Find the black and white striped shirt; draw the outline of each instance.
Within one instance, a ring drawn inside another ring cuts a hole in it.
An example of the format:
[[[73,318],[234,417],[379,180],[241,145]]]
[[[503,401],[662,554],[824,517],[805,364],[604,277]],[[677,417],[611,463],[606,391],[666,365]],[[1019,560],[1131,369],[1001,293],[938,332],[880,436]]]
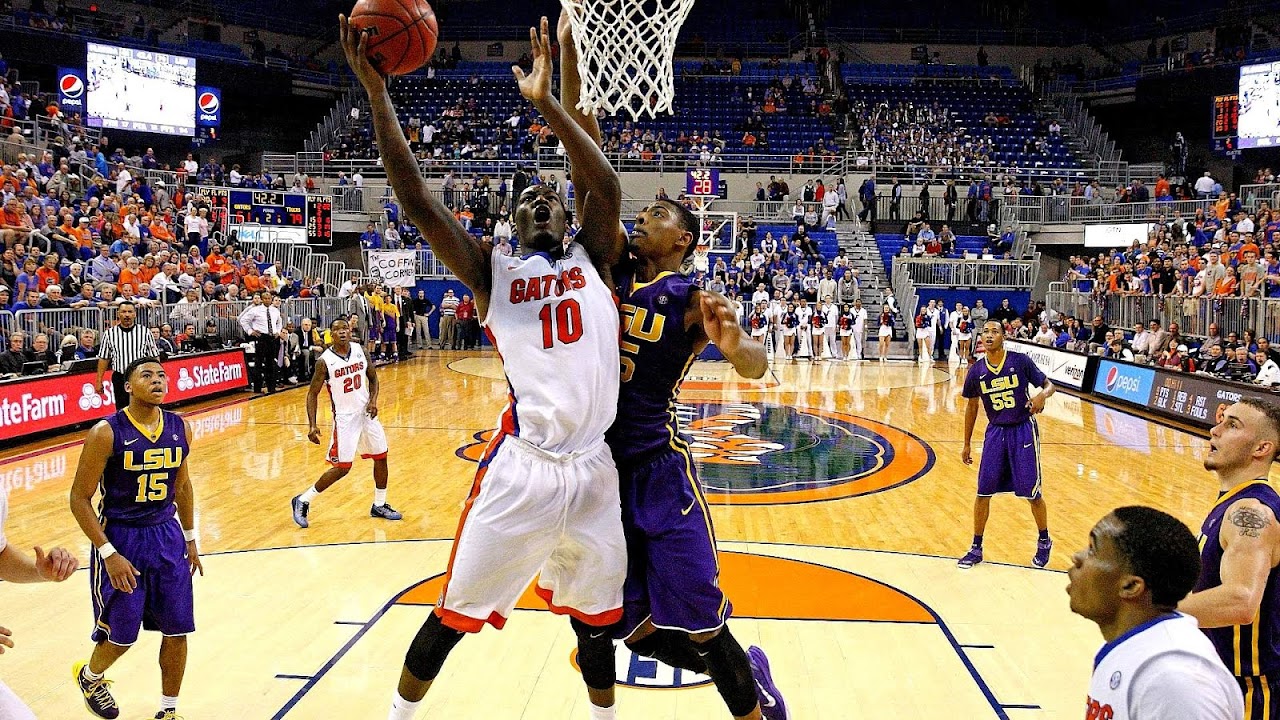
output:
[[[149,329],[135,323],[131,329],[127,330],[117,325],[104,332],[100,345],[99,357],[106,359],[113,370],[122,371],[139,358],[159,356],[159,351]]]

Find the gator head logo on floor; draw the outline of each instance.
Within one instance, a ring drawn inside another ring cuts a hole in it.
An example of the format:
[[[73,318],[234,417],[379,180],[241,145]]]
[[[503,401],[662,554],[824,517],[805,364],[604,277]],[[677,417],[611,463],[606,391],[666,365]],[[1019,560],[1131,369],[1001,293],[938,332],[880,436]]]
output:
[[[676,411],[681,434],[695,463],[709,502],[723,504],[782,504],[840,499],[878,492],[909,483],[926,473],[934,463],[934,451],[917,436],[883,423],[833,411],[783,405],[697,402],[677,404]],[[458,456],[477,463],[494,431],[475,434],[475,442],[457,450]]]

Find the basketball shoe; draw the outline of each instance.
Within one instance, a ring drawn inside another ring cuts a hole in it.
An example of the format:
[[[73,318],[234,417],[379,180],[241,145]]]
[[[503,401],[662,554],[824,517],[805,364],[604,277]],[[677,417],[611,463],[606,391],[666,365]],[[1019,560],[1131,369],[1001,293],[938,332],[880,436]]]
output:
[[[975,544],[969,550],[957,563],[958,567],[962,569],[968,569],[983,561],[983,553],[982,546]]]
[[[763,650],[757,646],[751,646],[747,653],[756,685],[757,695],[762,717],[766,720],[788,720],[789,716],[784,699],[772,679],[769,662]]]
[[[381,518],[389,520],[402,520],[402,513],[398,512],[387,503],[382,505],[372,505],[370,513],[371,517]]]
[[[301,495],[293,497],[291,502],[293,519],[301,528],[309,528],[309,523],[307,518],[310,503],[306,501],[301,500]]]
[[[81,662],[74,665],[73,671],[79,689],[83,696],[86,708],[96,717],[112,720],[119,717],[119,708],[109,690],[111,682],[103,678],[91,680],[86,677],[87,663]]]
[[[1046,566],[1048,562],[1053,544],[1051,539],[1046,538],[1037,541],[1037,549],[1033,559],[1033,564],[1037,567],[1042,568]]]
[[[185,720],[177,714],[176,710],[171,709],[169,710],[164,710],[160,711],[154,716],[154,720]]]

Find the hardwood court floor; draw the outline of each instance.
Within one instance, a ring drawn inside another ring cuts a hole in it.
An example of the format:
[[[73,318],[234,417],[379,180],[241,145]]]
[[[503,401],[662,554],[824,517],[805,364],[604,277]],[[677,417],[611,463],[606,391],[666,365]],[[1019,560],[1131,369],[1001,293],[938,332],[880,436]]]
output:
[[[1035,534],[1025,502],[999,497],[986,535],[987,563],[967,572],[955,569],[954,558],[968,546],[976,469],[959,461],[963,417],[956,368],[890,364],[781,363],[762,381],[741,381],[724,365],[699,363],[685,386],[679,411],[693,438],[722,546],[723,583],[735,605],[734,635],[767,649],[794,718],[1078,718],[1099,636],[1094,626],[1068,612],[1064,571],[1095,521],[1115,506],[1140,502],[1162,508],[1195,525],[1215,499],[1216,485],[1201,464],[1205,441],[1062,393],[1051,399],[1041,425],[1044,484],[1056,546],[1049,570],[1030,568]],[[197,623],[180,710],[188,718],[383,718],[408,641],[431,608],[475,466],[470,458],[494,425],[507,392],[492,354],[431,353],[382,370],[381,414],[390,442],[391,503],[406,515],[399,524],[369,518],[372,465],[364,463],[312,505],[310,530],[300,530],[290,520],[289,501],[324,469],[323,449],[307,443],[304,390],[251,399],[247,394],[184,410],[196,430],[191,462],[207,576],[197,579]],[[569,661],[574,639],[567,623],[527,597],[502,633],[488,629],[458,646],[419,717],[586,720],[585,695]],[[0,624],[12,629],[17,647],[0,657],[0,677],[44,719],[87,717],[70,681],[71,662],[88,656],[91,619],[86,572],[60,585],[0,586]],[[18,547],[65,545],[85,562],[88,550],[65,501],[80,452],[79,434],[0,452],[0,488],[10,491],[9,540]],[[621,719],[729,717],[705,679],[677,673],[619,650],[619,704]],[[146,636],[110,673],[125,718],[151,717],[158,701],[157,638]]]

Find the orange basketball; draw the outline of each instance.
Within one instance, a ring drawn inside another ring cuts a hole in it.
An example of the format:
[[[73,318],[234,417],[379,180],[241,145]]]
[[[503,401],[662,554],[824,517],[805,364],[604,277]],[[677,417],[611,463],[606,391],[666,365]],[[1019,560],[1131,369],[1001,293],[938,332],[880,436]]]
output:
[[[349,18],[351,28],[369,33],[368,56],[375,68],[385,75],[402,75],[410,73],[426,64],[431,59],[437,43],[438,29],[434,12],[426,0],[358,0]]]

